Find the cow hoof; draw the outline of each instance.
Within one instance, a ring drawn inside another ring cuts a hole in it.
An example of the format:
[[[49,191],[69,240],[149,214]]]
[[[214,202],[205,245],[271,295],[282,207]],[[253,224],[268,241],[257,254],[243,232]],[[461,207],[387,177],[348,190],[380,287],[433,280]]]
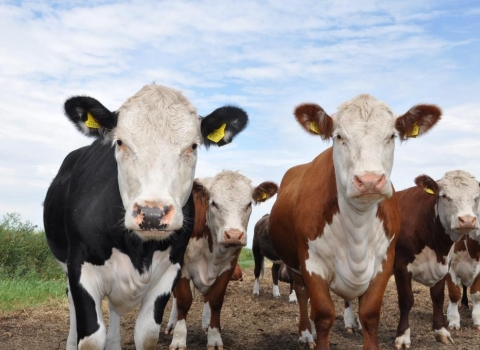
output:
[[[185,350],[188,348],[184,347],[173,347],[169,348],[169,350]]]
[[[171,334],[171,333],[173,329],[174,328],[167,327],[164,332],[164,334],[168,335]]]
[[[207,350],[222,350],[224,349],[223,346],[207,346]]]
[[[460,329],[460,325],[456,324],[452,324],[447,327],[451,330],[458,330]]]
[[[397,350],[408,349],[410,348],[411,344],[395,344],[395,346]]]
[[[453,344],[454,344],[454,342],[451,336],[449,336],[442,334],[437,334],[435,337],[437,342],[439,342],[446,345]]]
[[[474,329],[477,330],[479,330],[480,332],[480,325],[476,324],[478,325],[474,325]]]
[[[355,330],[352,328],[349,327],[345,329],[348,334],[352,334],[355,333]]]

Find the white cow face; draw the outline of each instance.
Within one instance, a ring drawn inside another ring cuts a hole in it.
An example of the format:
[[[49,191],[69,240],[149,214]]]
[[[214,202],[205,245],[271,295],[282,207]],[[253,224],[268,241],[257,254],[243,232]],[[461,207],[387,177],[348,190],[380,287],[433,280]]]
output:
[[[360,95],[355,98],[342,104],[332,117],[328,116],[320,106],[313,104],[303,104],[296,108],[295,113],[298,122],[311,134],[318,134],[324,139],[333,138],[333,158],[338,194],[360,211],[368,210],[380,201],[391,196],[393,191],[390,179],[394,158],[395,138],[399,137],[403,140],[409,137],[415,137],[426,132],[439,120],[441,113],[437,106],[421,105],[414,107],[403,116],[396,118],[388,106],[369,95]]]
[[[443,178],[436,182],[427,175],[420,176],[415,179],[415,183],[429,193],[437,196],[436,210],[440,221],[445,230],[454,242],[459,240],[464,234],[474,232],[479,228],[478,218],[479,210],[480,184],[472,175],[465,171],[460,170],[448,171]]]
[[[136,94],[130,98],[114,113],[110,112],[97,101],[87,97],[78,97],[68,100],[65,107],[68,115],[80,130],[98,137],[102,137],[115,147],[115,156],[117,163],[119,190],[125,210],[125,227],[134,231],[143,239],[163,239],[172,232],[181,228],[183,224],[182,208],[187,201],[192,188],[197,157],[197,147],[205,142],[205,137],[216,130],[217,134],[214,142],[228,143],[247,124],[246,114],[238,108],[226,107],[218,109],[210,115],[202,119],[198,117],[196,110],[182,94],[173,89],[153,84],[144,87]]]
[[[208,208],[206,214],[206,222],[212,234],[212,239],[213,243],[226,247],[233,247],[237,249],[247,244],[247,228],[253,204],[267,200],[276,194],[278,190],[278,186],[271,182],[264,182],[255,188],[251,184],[251,180],[237,172],[228,171],[224,171],[211,178],[197,179],[196,178],[193,191],[195,196],[203,199],[202,201],[208,203]]]

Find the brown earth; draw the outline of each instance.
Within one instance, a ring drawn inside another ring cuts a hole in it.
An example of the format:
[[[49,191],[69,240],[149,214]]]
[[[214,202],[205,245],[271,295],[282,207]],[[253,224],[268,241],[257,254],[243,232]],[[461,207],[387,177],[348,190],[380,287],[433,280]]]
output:
[[[266,275],[261,282],[261,296],[252,296],[253,280],[253,269],[245,269],[244,281],[232,282],[228,289],[222,313],[222,334],[225,350],[282,349],[297,349],[297,327],[298,311],[297,304],[288,304],[288,284],[280,283],[281,298],[273,299],[271,292],[271,279]],[[54,304],[50,304],[37,308],[0,314],[0,349],[33,349],[37,350],[65,349],[68,327],[68,304],[66,300]],[[428,288],[414,283],[415,304],[409,318],[412,330],[412,349],[447,349],[451,350],[480,349],[480,333],[472,327],[471,310],[460,309],[462,330],[450,331],[456,344],[447,346],[436,342],[431,329],[432,312]],[[395,332],[398,320],[397,298],[394,283],[392,278],[385,294],[380,322],[379,341],[381,349],[394,349]],[[362,348],[362,334],[348,334],[343,327],[343,302],[334,296],[337,309],[337,318],[331,334],[330,343],[332,350]],[[189,350],[206,349],[206,337],[201,329],[201,316],[203,304],[198,292],[188,318],[188,333],[187,344]],[[123,349],[134,349],[133,335],[135,312],[122,317],[122,331]],[[162,334],[169,315],[170,303],[165,313],[157,349],[168,349],[171,339],[171,335]]]

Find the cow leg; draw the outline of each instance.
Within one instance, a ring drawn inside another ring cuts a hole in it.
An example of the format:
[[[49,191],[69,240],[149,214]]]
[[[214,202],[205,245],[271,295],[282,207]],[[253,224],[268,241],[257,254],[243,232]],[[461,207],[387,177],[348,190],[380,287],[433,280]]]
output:
[[[356,319],[355,313],[353,309],[353,303],[349,301],[345,300],[344,301],[344,307],[345,305],[344,314],[344,323],[347,333],[354,333],[356,328],[357,328]]]
[[[263,272],[264,266],[264,258],[262,254],[261,253],[260,249],[257,245],[253,245],[252,250],[253,255],[255,264],[254,271],[255,280],[253,290],[253,294],[255,295],[259,295],[260,293],[259,280],[260,273]]]
[[[163,318],[164,311],[170,297],[171,291],[174,285],[175,280],[179,277],[181,269],[179,263],[173,264],[168,261],[167,266],[163,272],[162,277],[154,289],[143,299],[137,318],[134,331],[135,346],[137,350],[155,350],[157,344],[160,330],[160,326]]]
[[[476,330],[480,330],[480,274],[475,277],[475,278],[470,288],[470,290],[472,301],[472,319]]]
[[[298,330],[299,338],[299,344],[300,348],[306,347],[312,349],[314,348],[315,344],[312,333],[312,323],[308,316],[308,302],[309,296],[303,280],[302,276],[294,273],[294,287],[297,297],[299,308],[300,317],[299,324],[299,332]]]
[[[290,289],[289,300],[290,303],[296,303],[297,301],[296,292],[295,294],[294,285],[294,275],[292,271],[287,266],[286,270],[289,278]]]
[[[314,324],[316,336],[316,341],[315,350],[325,350],[329,349],[329,337],[335,318],[335,309],[333,301],[331,297],[328,283],[317,275],[314,274],[310,275],[307,271],[303,275],[304,281],[308,291],[314,291],[311,293],[309,292],[311,307],[311,318]],[[306,271],[306,267],[302,265],[302,271]]]
[[[168,322],[164,332],[166,335],[171,334],[171,333],[175,327],[176,324],[178,319],[177,300],[176,297],[175,292],[174,290],[173,295],[171,310]]]
[[[410,348],[411,344],[409,320],[409,314],[414,302],[414,296],[412,290],[412,276],[407,270],[406,266],[399,266],[394,269],[395,280],[400,316],[396,334],[395,345],[397,349]]]
[[[70,290],[69,286],[67,289],[67,293],[69,305],[70,326],[69,333],[67,340],[66,349],[69,350],[76,350],[77,348],[77,332],[76,317],[75,308]]]
[[[279,277],[279,273],[281,265],[279,264],[274,263],[272,266],[272,271],[271,269],[272,274],[273,288],[273,298],[280,297],[279,286],[278,287]]]
[[[207,335],[207,350],[223,350],[223,342],[221,336],[220,316],[226,290],[229,282],[234,271],[235,266],[238,259],[238,253],[237,258],[232,261],[232,267],[230,270],[226,271],[220,275],[212,286],[210,290],[204,297],[205,304],[208,304],[210,312],[210,320]]]
[[[106,343],[105,350],[121,350],[121,332],[120,334],[121,326],[121,316],[112,305],[113,304],[109,303],[109,324],[106,339]]]
[[[387,259],[383,265],[383,271],[377,274],[375,278],[370,283],[369,287],[363,295],[359,297],[359,316],[361,327],[362,325],[364,339],[363,346],[365,350],[379,350],[378,339],[378,329],[380,317],[382,302],[385,290],[393,269],[394,255],[394,246],[392,245],[389,249],[387,256]]]
[[[106,336],[106,329],[101,308],[101,303],[104,295],[100,292],[94,265],[83,262],[70,261],[68,265],[68,274],[70,290],[74,306],[75,312],[78,348],[80,350],[84,349],[93,350],[102,350],[105,348]],[[81,259],[82,254],[71,254]]]
[[[190,287],[189,280],[186,278],[181,278],[178,282],[174,290],[175,299],[173,299],[172,310],[173,314],[175,308],[177,315],[177,319],[175,323],[175,328],[174,328],[172,341],[169,347],[170,350],[186,350],[187,331],[186,320],[187,315],[193,301],[192,293]],[[170,319],[172,320],[172,315],[171,313]]]
[[[432,301],[433,311],[433,327],[436,341],[446,344],[453,343],[450,333],[447,331],[445,318],[443,312],[444,297],[445,281],[445,277],[443,279],[437,282],[434,286],[430,288],[430,293]]]
[[[448,290],[449,300],[449,304],[447,310],[448,328],[452,330],[455,329],[460,329],[460,315],[458,311],[458,303],[461,297],[461,291],[460,286],[456,285],[451,276],[450,273],[447,273],[446,279]]]

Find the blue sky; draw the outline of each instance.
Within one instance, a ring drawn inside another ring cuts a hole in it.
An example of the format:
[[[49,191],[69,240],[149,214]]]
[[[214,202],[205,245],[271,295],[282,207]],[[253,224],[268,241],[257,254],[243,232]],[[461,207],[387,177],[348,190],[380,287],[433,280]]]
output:
[[[196,177],[210,176],[224,169],[237,170],[251,178],[256,185],[268,179],[279,183],[287,168],[309,161],[331,144],[307,134],[296,124],[291,111],[301,102],[316,102],[332,115],[339,104],[361,93],[368,93],[387,103],[399,116],[417,103],[435,103],[443,109],[444,115],[440,124],[424,137],[397,144],[392,179],[396,189],[411,187],[415,176],[425,173],[438,180],[448,170],[463,169],[480,178],[480,4],[475,1],[173,1],[0,1],[0,48],[0,216],[15,211],[42,228],[42,202],[49,184],[55,175],[64,157],[72,150],[92,142],[76,131],[63,115],[62,104],[70,96],[80,94],[93,96],[113,111],[144,85],[153,81],[182,90],[203,116],[223,104],[233,104],[243,107],[250,116],[250,127],[230,145],[220,149],[201,150]],[[248,231],[250,246],[255,222],[272,207],[274,199],[254,208]]]

